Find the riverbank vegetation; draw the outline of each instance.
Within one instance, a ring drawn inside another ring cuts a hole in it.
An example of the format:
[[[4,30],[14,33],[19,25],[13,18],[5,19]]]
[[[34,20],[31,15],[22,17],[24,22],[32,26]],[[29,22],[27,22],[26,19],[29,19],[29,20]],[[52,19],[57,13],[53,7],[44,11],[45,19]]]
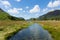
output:
[[[60,21],[34,21],[30,22],[24,21],[0,21],[0,40],[5,40],[9,39],[12,35],[16,34],[18,31],[23,29],[26,28],[34,23],[37,23],[41,25],[44,29],[49,31],[49,32],[52,36],[54,40],[60,40]]]

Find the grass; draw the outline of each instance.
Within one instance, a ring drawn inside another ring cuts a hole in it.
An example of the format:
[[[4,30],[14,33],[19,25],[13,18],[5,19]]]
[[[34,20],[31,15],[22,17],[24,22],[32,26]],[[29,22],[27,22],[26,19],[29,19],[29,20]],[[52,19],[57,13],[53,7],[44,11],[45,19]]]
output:
[[[30,23],[29,23],[26,21],[0,21],[0,40],[6,40],[4,39],[8,36],[10,36],[16,32],[18,31],[16,30],[20,30],[27,27],[28,26],[32,24]]]
[[[5,40],[9,39],[12,35],[17,34],[15,33],[22,29],[26,28],[30,25],[34,23],[38,23],[38,24],[42,25],[43,28],[49,31],[52,36],[54,40],[60,40],[60,21],[34,21],[30,22],[24,21],[0,21],[0,40]]]
[[[35,21],[39,24],[42,25],[44,29],[48,30],[49,32],[52,36],[54,40],[60,40],[60,21]]]

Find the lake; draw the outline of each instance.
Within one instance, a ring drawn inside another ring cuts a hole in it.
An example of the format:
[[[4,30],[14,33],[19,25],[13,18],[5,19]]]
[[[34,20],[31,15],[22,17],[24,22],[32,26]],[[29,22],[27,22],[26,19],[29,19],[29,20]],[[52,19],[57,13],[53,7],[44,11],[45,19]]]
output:
[[[52,40],[52,38],[48,31],[43,29],[41,25],[40,27],[40,25],[36,23],[32,25],[25,29],[21,30],[9,39],[10,40]]]

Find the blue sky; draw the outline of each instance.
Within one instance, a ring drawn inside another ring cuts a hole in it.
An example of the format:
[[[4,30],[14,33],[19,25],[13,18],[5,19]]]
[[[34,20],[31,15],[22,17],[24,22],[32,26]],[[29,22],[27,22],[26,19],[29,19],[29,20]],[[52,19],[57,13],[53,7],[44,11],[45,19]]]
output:
[[[22,17],[26,19],[32,18],[36,18],[50,11],[57,10],[55,9],[60,9],[60,0],[0,0],[0,8],[1,8],[8,13],[13,16],[20,17]]]

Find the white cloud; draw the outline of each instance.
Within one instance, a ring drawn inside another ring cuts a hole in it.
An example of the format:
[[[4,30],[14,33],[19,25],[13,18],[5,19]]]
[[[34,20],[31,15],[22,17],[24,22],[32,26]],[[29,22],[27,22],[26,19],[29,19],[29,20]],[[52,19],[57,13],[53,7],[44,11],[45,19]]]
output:
[[[8,12],[11,13],[19,13],[18,9],[16,8],[12,8],[14,9],[9,9]]]
[[[60,0],[56,0],[53,2],[50,1],[47,6],[48,7],[52,7],[50,8],[55,7],[56,7],[60,6]]]
[[[9,9],[8,12],[11,13],[20,13],[18,12],[24,10],[21,8],[12,8],[14,9]]]
[[[53,7],[55,7],[60,6],[60,1],[56,1],[53,3]]]
[[[48,8],[46,8],[41,11],[44,12],[48,11]]]
[[[20,8],[18,8],[16,9],[22,11],[24,9]]]
[[[6,7],[7,9],[7,7],[11,7],[11,3],[10,5],[9,1],[5,0],[4,1],[0,1],[0,3]]]
[[[17,0],[15,1],[20,2],[22,0]]]
[[[52,7],[53,3],[51,2],[49,2],[47,6],[48,7]]]
[[[35,5],[34,8],[29,11],[31,13],[35,13],[40,12],[40,8],[39,5]]]

